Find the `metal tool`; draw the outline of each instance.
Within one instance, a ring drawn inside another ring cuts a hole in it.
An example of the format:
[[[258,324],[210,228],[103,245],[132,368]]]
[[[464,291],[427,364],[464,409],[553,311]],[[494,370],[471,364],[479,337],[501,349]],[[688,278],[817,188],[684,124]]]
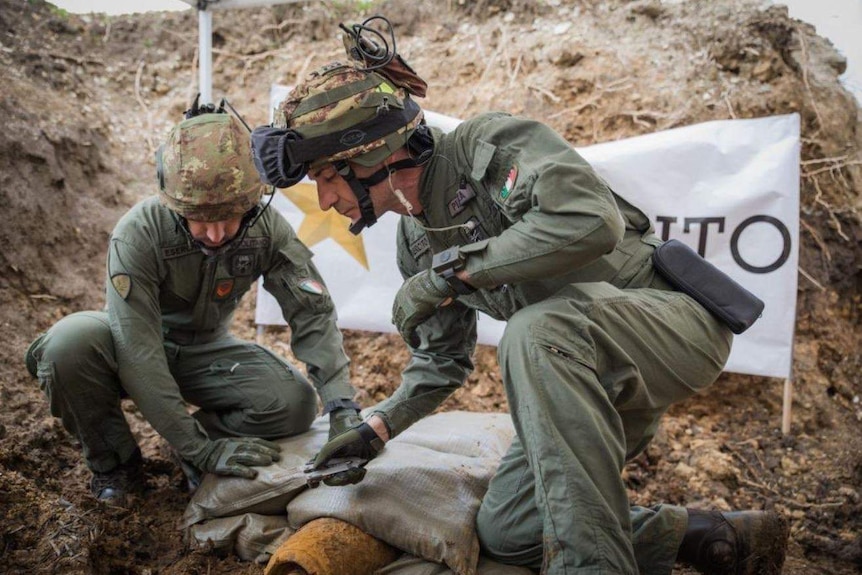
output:
[[[357,457],[349,457],[345,458],[336,458],[330,459],[326,466],[316,469],[313,468],[313,463],[309,462],[303,467],[303,471],[306,475],[306,483],[311,488],[316,488],[325,479],[340,473],[363,467],[368,463],[368,460]]]

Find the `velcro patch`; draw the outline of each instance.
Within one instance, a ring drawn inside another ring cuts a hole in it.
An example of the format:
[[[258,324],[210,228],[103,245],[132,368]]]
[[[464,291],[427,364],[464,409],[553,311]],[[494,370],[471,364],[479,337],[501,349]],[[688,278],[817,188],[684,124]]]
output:
[[[214,300],[220,301],[228,298],[231,294],[233,290],[235,281],[233,278],[217,279],[214,291]]]
[[[162,248],[162,255],[163,259],[170,259],[184,256],[190,254],[200,254],[201,252],[200,248],[190,244],[189,242],[183,242],[185,243],[175,246],[170,246]]]
[[[254,271],[256,260],[255,254],[251,253],[240,253],[232,256],[231,261],[231,274],[237,276],[245,276],[252,275]]]
[[[423,235],[415,241],[410,244],[410,250],[413,257],[417,260],[426,252],[430,250],[430,243],[427,235]]]
[[[459,188],[455,197],[448,204],[448,209],[450,217],[454,217],[460,213],[463,212],[468,202],[476,197],[476,194],[471,185],[465,181]]]
[[[264,236],[262,237],[247,237],[241,240],[240,245],[235,249],[250,249],[267,248],[271,243],[270,237]]]
[[[116,274],[111,277],[111,283],[120,297],[125,300],[129,296],[131,289],[131,277],[127,274],[122,273],[120,274]]]

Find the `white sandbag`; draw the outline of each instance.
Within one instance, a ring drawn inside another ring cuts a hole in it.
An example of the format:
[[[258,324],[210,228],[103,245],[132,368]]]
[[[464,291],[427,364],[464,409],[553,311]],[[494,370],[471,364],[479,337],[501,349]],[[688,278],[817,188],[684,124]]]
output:
[[[335,488],[324,486],[298,494],[287,506],[288,520],[294,529],[318,517],[334,517],[352,524],[395,547],[426,560],[445,564],[458,575],[475,575],[479,556],[479,544],[475,529],[475,517],[489,482],[511,442],[514,432],[509,414],[485,414],[462,412],[445,412],[423,419],[387,445],[383,452],[368,464],[365,479],[356,485]]]
[[[187,507],[180,525],[185,528],[210,518],[237,516],[246,513],[256,513],[264,515],[284,515],[287,502],[306,488],[306,480],[302,468],[319,450],[327,440],[329,427],[327,416],[316,419],[307,433],[276,441],[282,447],[281,460],[267,467],[256,467],[258,475],[254,480],[206,474]]]
[[[353,524],[396,548],[427,561],[445,565],[457,575],[474,575],[479,558],[479,547],[475,529],[475,517],[489,482],[515,434],[509,414],[486,414],[463,412],[447,412],[428,416],[388,443],[380,455],[369,463],[366,478],[356,486],[308,488],[302,468],[320,449],[328,437],[328,417],[319,417],[305,434],[277,441],[282,447],[282,460],[259,470],[256,480],[207,475],[187,507],[182,522],[197,543],[233,549],[243,558],[261,560],[260,554],[273,551],[272,541],[286,539],[269,526],[261,530],[264,524],[257,516],[275,516],[284,521],[286,534],[319,517],[335,517]]]
[[[243,560],[261,563],[266,563],[277,548],[295,532],[288,526],[287,515],[263,515],[252,513],[245,513],[240,515],[213,519],[192,526],[189,532],[192,545],[198,547],[220,551],[228,551],[234,553]]]

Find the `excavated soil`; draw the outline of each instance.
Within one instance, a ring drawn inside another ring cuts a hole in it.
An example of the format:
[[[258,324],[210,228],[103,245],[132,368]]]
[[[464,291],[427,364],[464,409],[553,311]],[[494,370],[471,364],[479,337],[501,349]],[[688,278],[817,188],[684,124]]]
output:
[[[227,95],[252,125],[267,122],[268,87],[274,82],[291,84],[306,71],[342,54],[336,26],[379,11],[395,20],[399,50],[430,85],[425,107],[457,118],[496,108],[546,121],[578,147],[708,120],[800,113],[802,123],[801,234],[792,435],[781,435],[782,381],[726,374],[710,390],[673,408],[655,442],[624,471],[632,500],[645,505],[661,501],[714,508],[775,508],[786,515],[792,526],[786,574],[845,574],[862,572],[862,409],[860,197],[862,166],[859,106],[837,81],[846,63],[811,26],[789,18],[785,9],[744,0],[691,1],[483,0],[344,2],[330,1],[214,14],[215,96]],[[197,79],[197,19],[193,11],[117,17],[69,15],[40,0],[0,0],[0,206],[0,322],[4,336],[0,360],[0,572],[13,574],[260,574],[263,567],[190,547],[175,525],[188,499],[167,447],[129,402],[125,407],[145,454],[147,491],[124,509],[97,504],[88,494],[88,475],[74,440],[50,414],[38,385],[26,372],[21,358],[30,340],[66,313],[103,306],[105,244],[114,222],[135,201],[155,192],[153,150],[192,99]],[[399,339],[388,335],[347,332],[346,342],[362,405],[370,405],[394,390],[407,355]],[[443,408],[506,411],[493,348],[478,349],[475,372]],[[254,338],[254,298],[247,297],[235,322],[236,335]],[[271,327],[263,337],[274,350],[289,356],[289,332]]]

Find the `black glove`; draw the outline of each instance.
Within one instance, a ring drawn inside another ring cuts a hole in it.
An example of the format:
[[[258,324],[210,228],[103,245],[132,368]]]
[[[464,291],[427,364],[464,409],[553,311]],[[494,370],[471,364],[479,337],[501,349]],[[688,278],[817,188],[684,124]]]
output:
[[[211,441],[200,455],[192,463],[202,471],[214,473],[218,475],[236,476],[252,479],[256,477],[258,473],[252,466],[267,466],[280,459],[279,453],[281,448],[278,444],[258,438],[222,438]]]
[[[331,439],[324,445],[312,462],[312,469],[319,469],[323,467],[333,458],[357,457],[367,461],[372,459],[383,449],[384,443],[371,426],[363,422],[353,427]],[[366,471],[362,466],[343,472],[324,479],[324,484],[332,486],[339,486],[357,483],[363,479]]]

